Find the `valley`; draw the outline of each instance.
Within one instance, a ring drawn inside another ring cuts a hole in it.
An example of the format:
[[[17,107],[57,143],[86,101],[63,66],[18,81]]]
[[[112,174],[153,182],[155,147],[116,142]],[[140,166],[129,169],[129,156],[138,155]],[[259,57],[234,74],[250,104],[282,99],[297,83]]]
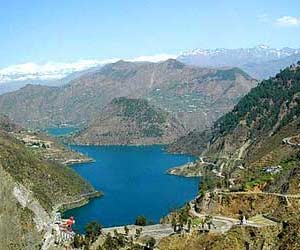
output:
[[[0,96],[0,103],[11,116],[1,116],[2,174],[10,194],[7,203],[16,219],[25,215],[25,220],[31,227],[33,220],[38,231],[26,232],[26,237],[32,237],[37,250],[40,243],[43,250],[71,247],[75,244],[92,249],[115,243],[115,249],[127,249],[131,246],[144,247],[155,242],[153,247],[163,250],[188,248],[196,250],[199,245],[218,250],[222,244],[231,249],[227,240],[234,241],[236,249],[242,249],[247,245],[256,250],[267,242],[271,249],[281,250],[283,246],[292,247],[297,244],[298,235],[295,241],[287,242],[288,237],[299,226],[294,222],[299,216],[299,123],[298,115],[299,93],[299,64],[294,64],[258,84],[239,68],[223,69],[207,69],[188,66],[175,60],[170,60],[160,63],[132,63],[120,61],[74,79],[70,84],[60,87],[28,86],[21,90]],[[86,233],[86,225],[100,221],[105,228],[92,239]],[[132,81],[150,81],[143,78],[155,69],[159,82],[151,80],[149,87],[132,85]],[[65,233],[64,224],[74,216],[77,223]],[[139,216],[145,216],[145,225],[132,225]],[[37,117],[36,122],[30,119],[24,120],[25,113]],[[212,115],[204,122],[201,112]],[[61,98],[61,109],[50,105],[59,103],[57,98]],[[58,212],[62,212],[62,216],[69,219],[55,219]],[[27,105],[28,94],[35,105]],[[99,99],[101,84],[106,88]],[[41,119],[40,115],[47,112],[51,115]],[[22,208],[11,209],[16,202]],[[22,113],[17,109],[20,104],[23,108]],[[7,246],[12,243],[3,239]],[[9,167],[14,163],[17,169]],[[62,89],[65,93],[60,97]]]
[[[92,1],[28,0],[24,1],[1,1],[0,20],[0,250],[300,250],[300,0],[276,1],[199,1],[195,0],[177,1],[168,0]]]

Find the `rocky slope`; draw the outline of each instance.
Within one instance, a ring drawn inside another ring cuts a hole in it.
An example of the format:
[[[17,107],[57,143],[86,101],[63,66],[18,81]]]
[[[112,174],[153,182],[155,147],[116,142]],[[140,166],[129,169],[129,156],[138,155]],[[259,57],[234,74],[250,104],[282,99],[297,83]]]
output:
[[[223,114],[231,109],[237,101],[256,85],[255,81],[241,70],[236,68],[220,69],[212,69],[189,66],[172,59],[159,63],[134,63],[121,61],[107,65],[98,70],[87,73],[73,80],[67,85],[60,87],[53,87],[29,85],[18,91],[0,96],[0,108],[2,112],[8,115],[17,122],[26,126],[41,127],[49,127],[65,123],[82,125],[93,120],[101,107],[103,107],[116,97],[145,98],[151,103],[174,114],[181,121],[190,128],[197,127],[204,128]]]
[[[65,203],[69,203],[79,199],[81,195],[95,191],[90,185],[74,172],[71,168],[55,163],[46,162],[42,156],[27,148],[10,134],[6,132],[7,125],[4,129],[0,128],[0,179],[1,183],[0,192],[1,203],[0,204],[0,245],[2,250],[11,249],[31,249],[40,249],[43,242],[43,233],[47,226],[53,208]]]
[[[133,99],[122,97],[114,99],[98,113],[96,117],[87,128],[77,134],[73,139],[76,144],[111,145],[146,144],[167,144],[184,134],[185,130],[178,120],[174,118],[171,114],[167,112],[150,105],[148,101],[141,99]]]

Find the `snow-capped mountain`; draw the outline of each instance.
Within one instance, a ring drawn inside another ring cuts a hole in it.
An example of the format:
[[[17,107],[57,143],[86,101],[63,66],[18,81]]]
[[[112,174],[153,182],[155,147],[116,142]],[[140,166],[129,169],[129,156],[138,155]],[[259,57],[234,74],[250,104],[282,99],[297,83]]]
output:
[[[255,78],[260,79],[268,78],[273,75],[281,69],[300,60],[300,49],[287,48],[272,48],[266,45],[261,45],[251,48],[227,49],[222,48],[218,49],[195,49],[191,51],[183,52],[179,55],[177,59],[182,62],[188,64],[203,67],[239,67]]]
[[[216,49],[194,49],[194,50],[181,53],[177,59],[185,63],[195,65],[206,67],[211,67],[234,66],[240,66],[245,64],[254,63],[260,63],[269,61],[276,60],[289,56],[300,53],[300,49],[286,48],[279,49],[270,47],[266,45],[261,45],[251,48],[227,49],[222,48]]]

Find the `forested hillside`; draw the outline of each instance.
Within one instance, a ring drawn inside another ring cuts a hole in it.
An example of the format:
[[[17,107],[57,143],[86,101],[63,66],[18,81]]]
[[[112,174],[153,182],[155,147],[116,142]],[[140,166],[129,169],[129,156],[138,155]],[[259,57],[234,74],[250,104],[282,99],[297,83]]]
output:
[[[135,99],[122,97],[114,99],[107,106],[100,110],[96,117],[87,128],[75,135],[73,139],[76,144],[88,144],[105,145],[110,144],[114,145],[143,144],[168,144],[184,134],[186,130],[180,123],[180,122],[169,113],[150,105],[148,101],[141,99]]]

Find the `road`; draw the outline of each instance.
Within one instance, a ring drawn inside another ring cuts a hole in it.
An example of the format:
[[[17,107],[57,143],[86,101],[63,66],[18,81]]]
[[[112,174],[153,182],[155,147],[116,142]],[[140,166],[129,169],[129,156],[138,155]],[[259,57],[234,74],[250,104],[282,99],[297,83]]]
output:
[[[262,195],[270,195],[286,198],[300,198],[300,194],[285,194],[277,193],[261,192],[246,192],[242,191],[238,192],[228,192],[216,191],[217,194],[232,195],[238,194],[245,195],[251,195],[255,194]]]
[[[138,229],[142,228],[142,231],[141,236],[149,236],[155,238],[156,240],[160,240],[162,238],[170,235],[174,233],[173,228],[170,224],[153,224],[155,225],[142,226],[130,225],[126,225],[129,230],[129,236],[134,236],[136,232],[136,229]],[[109,233],[113,234],[116,229],[119,233],[125,234],[124,226],[119,226],[117,227],[103,228],[102,232],[106,234]]]
[[[212,224],[215,226],[209,231],[211,232],[220,233],[224,233],[228,231],[235,225],[240,225],[240,220],[234,218],[218,215],[213,215],[201,213],[201,214],[195,211],[195,204],[192,202],[190,202],[190,213],[193,217],[197,217],[203,219],[207,216],[211,216],[212,218]],[[275,222],[261,216],[259,218],[256,216],[255,220],[247,220],[247,224],[241,225],[242,226],[261,227],[273,225],[277,225],[276,224]]]
[[[292,137],[287,137],[282,140],[283,142],[283,143],[287,144],[291,146],[294,146],[299,147],[300,145],[299,143],[295,143],[291,142],[292,139],[296,137],[299,137],[297,136],[290,136]]]

